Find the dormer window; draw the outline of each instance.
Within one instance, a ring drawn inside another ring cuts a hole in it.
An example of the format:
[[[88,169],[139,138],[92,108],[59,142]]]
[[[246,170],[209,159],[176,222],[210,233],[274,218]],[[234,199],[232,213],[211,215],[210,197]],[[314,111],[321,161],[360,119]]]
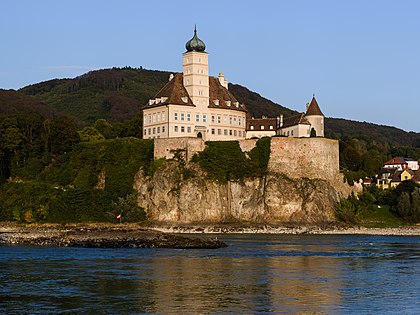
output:
[[[188,98],[186,97],[181,97],[181,100],[185,103],[187,103],[188,102]]]
[[[149,101],[149,105],[152,105],[156,102],[154,100],[150,99]]]
[[[264,126],[262,125],[260,125],[260,129],[263,130],[264,130]]]
[[[235,102],[234,104],[238,109],[239,105],[239,102]]]
[[[219,100],[217,99],[215,100],[213,100],[214,105],[219,106]]]
[[[163,102],[164,102],[169,98],[167,97],[162,97],[161,100]]]
[[[254,130],[254,126],[250,126],[250,129],[253,130]]]
[[[270,126],[270,130],[273,130],[273,126],[271,124]]]
[[[225,101],[226,105],[230,107],[231,105],[231,101],[226,101],[226,103]]]
[[[157,103],[155,104],[159,104],[160,102],[160,98],[156,98],[155,102]]]

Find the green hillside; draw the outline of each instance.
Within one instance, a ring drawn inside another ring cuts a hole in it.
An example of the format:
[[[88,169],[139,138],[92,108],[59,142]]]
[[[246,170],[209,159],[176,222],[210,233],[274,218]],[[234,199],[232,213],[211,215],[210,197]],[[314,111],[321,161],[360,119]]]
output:
[[[79,126],[91,125],[98,119],[105,119],[113,123],[120,122],[132,118],[163,86],[167,82],[170,72],[125,67],[93,71],[73,79],[57,79],[35,84],[22,88],[20,92],[29,96],[57,112],[66,114],[76,118]],[[366,137],[376,142],[389,144],[393,146],[409,146],[420,147],[420,133],[409,132],[393,127],[333,118],[326,118],[326,136],[333,138],[342,139],[353,137]],[[297,113],[297,112],[277,104],[238,84],[230,84],[229,89],[241,103],[245,103],[252,118],[264,116],[274,117],[280,114],[287,116]],[[15,93],[17,98],[19,93]]]

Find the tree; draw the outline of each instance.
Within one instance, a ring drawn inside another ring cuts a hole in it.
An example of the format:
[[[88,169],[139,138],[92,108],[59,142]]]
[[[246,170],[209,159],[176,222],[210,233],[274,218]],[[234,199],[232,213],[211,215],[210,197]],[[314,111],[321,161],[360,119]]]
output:
[[[50,130],[50,134],[49,138],[50,146],[51,153],[55,154],[59,154],[68,152],[72,150],[73,145],[80,141],[79,135],[77,131],[77,127],[74,120],[66,116],[59,116],[51,119]]]
[[[90,142],[104,140],[105,138],[98,130],[93,127],[86,127],[79,131],[78,132],[81,142]]]

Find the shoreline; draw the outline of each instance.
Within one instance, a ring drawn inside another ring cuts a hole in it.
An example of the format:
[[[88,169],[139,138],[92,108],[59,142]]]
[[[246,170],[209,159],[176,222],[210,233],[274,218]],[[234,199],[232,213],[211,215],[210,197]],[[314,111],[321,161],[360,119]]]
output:
[[[392,228],[370,228],[358,226],[353,227],[333,226],[302,226],[296,227],[274,226],[268,225],[243,227],[237,226],[210,226],[206,225],[188,226],[180,225],[166,226],[163,225],[159,226],[151,226],[150,229],[166,233],[191,234],[269,234],[312,235],[367,235],[390,236],[420,236],[420,226],[412,226]]]
[[[255,225],[223,224],[168,224],[148,222],[146,223],[100,223],[56,224],[19,224],[12,222],[0,222],[0,236],[6,234],[17,233],[29,235],[53,235],[60,234],[65,235],[72,234],[76,234],[80,237],[86,234],[98,233],[109,238],[137,233],[150,234],[156,233],[173,234],[251,234],[282,234],[301,235],[305,234],[312,235],[371,235],[394,236],[420,236],[420,225],[407,226],[388,228],[371,228],[359,226],[331,225],[324,225],[320,226],[314,225],[269,225],[265,224]]]

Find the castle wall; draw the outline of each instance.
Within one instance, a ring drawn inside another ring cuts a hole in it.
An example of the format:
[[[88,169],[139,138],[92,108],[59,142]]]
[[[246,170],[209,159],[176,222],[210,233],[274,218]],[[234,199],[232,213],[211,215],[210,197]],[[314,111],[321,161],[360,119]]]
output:
[[[322,138],[292,138],[274,137],[271,141],[270,159],[268,166],[269,171],[284,173],[291,178],[302,178],[304,177],[313,179],[315,178],[324,179],[330,182],[336,182],[339,177],[339,146],[337,140]]]
[[[205,146],[204,140],[199,138],[191,138],[181,137],[179,138],[174,138],[154,139],[154,158],[156,159],[163,158],[170,159],[174,157],[173,151],[180,149],[184,150],[184,156],[187,161],[191,160],[192,156],[196,153],[204,150]]]
[[[299,178],[322,179],[332,182],[340,181],[339,170],[339,148],[337,140],[322,138],[302,138],[280,137],[273,137],[271,140],[270,158],[268,166],[268,170],[276,173],[283,173],[292,178]],[[154,153],[155,159],[161,158],[165,158],[169,159],[173,158],[173,151],[179,149],[185,150],[184,156],[188,162],[195,153],[203,151],[205,147],[204,139],[183,137],[183,138],[154,139]],[[250,152],[256,145],[257,139],[244,139],[238,141],[243,152]]]

